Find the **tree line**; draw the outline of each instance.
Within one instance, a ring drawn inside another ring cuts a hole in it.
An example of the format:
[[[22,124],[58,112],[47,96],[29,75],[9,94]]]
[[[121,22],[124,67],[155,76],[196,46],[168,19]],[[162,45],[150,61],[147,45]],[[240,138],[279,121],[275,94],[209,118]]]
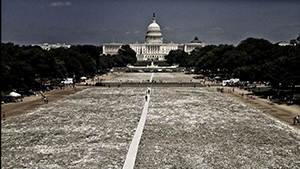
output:
[[[197,48],[188,54],[181,50],[171,51],[166,57],[168,63],[179,63],[180,66],[187,67],[195,67],[195,71],[198,73],[204,74],[208,76],[219,76],[225,79],[234,78],[238,78],[243,81],[268,81],[275,87],[279,85],[291,85],[300,84],[300,35],[297,40],[293,40],[293,45],[285,46],[280,46],[277,44],[273,44],[264,39],[248,38],[240,42],[236,47],[232,45],[209,45],[202,48]]]
[[[167,62],[171,64],[176,63],[183,67],[195,67],[196,73],[200,73],[209,76],[219,76],[222,78],[238,78],[244,81],[269,81],[275,86],[280,84],[285,85],[296,84],[300,84],[300,37],[293,40],[292,46],[280,46],[277,44],[273,44],[264,39],[248,38],[242,41],[236,46],[224,44],[220,45],[209,45],[202,48],[197,48],[189,54],[181,50],[176,50],[170,51],[166,58]],[[10,43],[1,43],[1,91],[4,92],[12,91],[13,89],[26,91],[34,88],[34,86],[41,85],[43,81],[59,81],[67,77],[74,77],[77,81],[82,76],[91,76],[106,73],[111,67],[124,67],[129,63],[133,65],[137,61],[135,52],[127,45],[122,46],[116,55],[102,55],[102,47],[90,45],[82,45],[72,46],[67,49],[64,48],[52,49],[48,51],[36,46],[21,46]]]
[[[60,81],[67,77],[75,78],[78,81],[83,76],[92,76],[96,74],[101,74],[106,73],[107,69],[116,66],[120,67],[125,66],[129,63],[134,64],[136,60],[135,52],[127,45],[122,46],[117,55],[102,55],[102,47],[99,47],[91,45],[82,45],[72,46],[68,49],[62,48],[52,49],[48,51],[36,46],[21,46],[10,43],[1,43],[1,95],[12,90],[23,91],[27,91],[34,88],[32,87],[40,88],[43,81]]]

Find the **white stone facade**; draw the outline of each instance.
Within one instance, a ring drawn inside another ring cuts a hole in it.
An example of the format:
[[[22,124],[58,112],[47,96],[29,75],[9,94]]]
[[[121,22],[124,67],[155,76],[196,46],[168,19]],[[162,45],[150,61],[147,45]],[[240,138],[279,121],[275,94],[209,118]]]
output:
[[[118,50],[125,44],[119,43],[104,43],[103,46],[103,54],[107,54],[114,55],[118,53]]]
[[[67,45],[63,43],[63,44],[58,43],[56,44],[51,44],[45,43],[43,44],[33,44],[30,46],[38,46],[42,48],[44,50],[48,50],[49,52],[50,49],[65,48],[70,48],[71,46],[72,45]]]
[[[289,42],[282,41],[277,44],[280,46],[292,46],[294,45]]]
[[[199,41],[198,38],[194,38],[196,39],[190,43],[182,44],[177,44],[172,42],[170,43],[163,43],[163,37],[161,31],[160,26],[156,23],[155,14],[153,14],[152,23],[148,26],[147,33],[145,37],[145,43],[139,43],[129,44],[130,47],[136,52],[137,60],[140,61],[144,60],[159,61],[163,61],[165,60],[165,56],[168,55],[171,50],[179,50],[177,49],[183,50],[188,53],[189,53],[197,47],[201,48],[205,46],[205,44]],[[118,44],[114,43],[104,43],[103,46],[103,54],[112,54],[110,55],[116,54],[123,44],[119,43]]]

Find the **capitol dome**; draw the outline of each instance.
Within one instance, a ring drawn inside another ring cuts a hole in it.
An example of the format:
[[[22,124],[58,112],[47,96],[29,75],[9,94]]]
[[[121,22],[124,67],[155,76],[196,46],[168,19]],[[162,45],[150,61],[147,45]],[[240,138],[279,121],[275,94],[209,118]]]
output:
[[[161,32],[160,26],[156,23],[155,16],[155,14],[153,14],[153,17],[152,22],[148,27],[146,37],[146,43],[163,43],[163,38]]]
[[[155,21],[154,19],[154,22],[149,25],[147,31],[147,32],[156,31],[161,31],[160,27]]]

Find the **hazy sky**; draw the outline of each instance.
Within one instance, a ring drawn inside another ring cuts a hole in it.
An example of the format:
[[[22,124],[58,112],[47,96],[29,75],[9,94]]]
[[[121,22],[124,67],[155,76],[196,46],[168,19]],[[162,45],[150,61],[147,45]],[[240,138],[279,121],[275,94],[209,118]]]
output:
[[[64,43],[73,45],[78,44],[89,44],[100,46],[104,43],[116,42],[119,43],[127,43],[144,42],[148,25],[152,22],[152,14],[156,12],[156,21],[160,25],[165,43],[173,42],[178,43],[186,43],[192,41],[196,35],[203,42],[207,44],[231,44],[236,45],[248,37],[263,38],[268,40],[273,43],[281,41],[287,41],[297,38],[300,34],[300,0],[64,0],[2,0],[1,11],[1,42],[11,42],[21,45],[27,45],[41,43]]]

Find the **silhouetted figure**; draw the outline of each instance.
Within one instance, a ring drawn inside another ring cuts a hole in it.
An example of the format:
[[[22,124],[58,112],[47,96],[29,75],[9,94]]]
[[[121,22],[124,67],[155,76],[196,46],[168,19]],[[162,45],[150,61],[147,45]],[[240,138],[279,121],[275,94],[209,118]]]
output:
[[[3,111],[3,120],[5,120],[5,111]]]

